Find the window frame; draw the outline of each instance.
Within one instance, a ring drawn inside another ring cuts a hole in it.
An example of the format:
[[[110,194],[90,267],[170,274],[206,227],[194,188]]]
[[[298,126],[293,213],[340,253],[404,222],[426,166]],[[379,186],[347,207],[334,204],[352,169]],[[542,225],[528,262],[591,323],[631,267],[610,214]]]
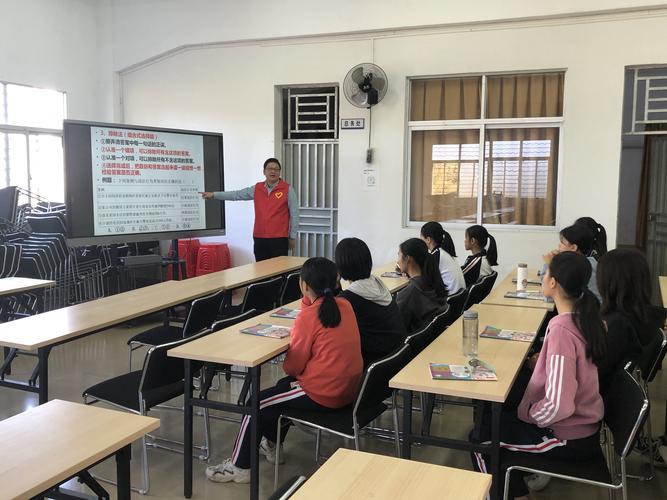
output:
[[[555,222],[553,226],[535,225],[484,223],[484,226],[497,231],[524,231],[553,233],[559,231],[561,216],[561,195],[563,164],[563,133],[566,102],[563,97],[563,112],[561,117],[505,118],[488,119],[484,117],[486,113],[487,78],[493,76],[564,72],[564,89],[567,82],[567,72],[565,68],[550,69],[435,75],[413,76],[406,77],[406,91],[404,129],[404,179],[403,202],[403,228],[420,228],[425,221],[410,220],[411,167],[412,145],[412,131],[447,130],[478,130],[480,139],[479,150],[479,159],[480,177],[477,184],[477,199],[476,224],[482,224],[482,216],[484,196],[483,191],[485,183],[483,179],[484,170],[486,129],[527,128],[557,128],[559,136],[556,188]],[[419,80],[457,78],[482,77],[481,98],[481,117],[476,119],[449,120],[410,121],[410,114],[412,81]],[[469,223],[439,221],[445,229],[463,230],[471,225]]]
[[[32,178],[31,169],[30,140],[30,135],[52,135],[60,138],[62,143],[63,132],[62,128],[56,129],[23,125],[11,125],[7,123],[8,118],[7,115],[8,106],[7,95],[7,85],[12,85],[44,90],[44,87],[40,87],[7,81],[0,80],[0,97],[4,102],[3,110],[4,116],[0,117],[0,134],[19,134],[25,136],[26,148],[26,163],[28,186],[17,186],[31,191],[31,182]],[[6,181],[10,167],[9,162],[9,153],[7,144],[0,144],[1,154],[7,158],[7,171],[0,172],[0,176]],[[63,97],[63,120],[67,118],[67,92],[57,89],[46,89],[62,93]]]

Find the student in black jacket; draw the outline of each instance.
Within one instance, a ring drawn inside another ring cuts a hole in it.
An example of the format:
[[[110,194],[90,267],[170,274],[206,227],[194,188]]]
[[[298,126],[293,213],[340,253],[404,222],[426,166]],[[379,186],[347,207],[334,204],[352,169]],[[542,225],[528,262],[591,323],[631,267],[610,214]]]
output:
[[[349,301],[355,313],[360,334],[362,355],[365,366],[391,353],[402,345],[407,335],[400,314],[396,301],[384,283],[375,276],[371,275],[372,263],[371,253],[365,242],[357,238],[345,238],[338,243],[335,250],[335,261],[341,278],[349,282],[349,286],[339,295]]]
[[[485,227],[478,225],[474,225],[467,228],[465,234],[464,243],[465,249],[473,253],[466,260],[461,268],[465,279],[466,287],[470,287],[482,277],[489,275],[494,271],[490,267],[498,265],[497,260],[498,256],[495,238],[489,234]]]
[[[445,306],[448,292],[435,261],[430,255],[426,243],[419,238],[410,238],[399,245],[397,266],[410,278],[408,285],[397,294],[397,303],[407,331],[411,333],[418,331],[428,324],[435,316]]]
[[[615,249],[601,256],[597,268],[597,284],[602,299],[601,312],[607,325],[607,355],[603,364],[599,367],[600,389],[604,389],[615,369],[629,361],[640,362],[643,356],[651,353],[644,352],[660,333],[657,329],[663,326],[665,318],[665,308],[651,306],[651,276],[647,261],[642,253],[633,249]]]

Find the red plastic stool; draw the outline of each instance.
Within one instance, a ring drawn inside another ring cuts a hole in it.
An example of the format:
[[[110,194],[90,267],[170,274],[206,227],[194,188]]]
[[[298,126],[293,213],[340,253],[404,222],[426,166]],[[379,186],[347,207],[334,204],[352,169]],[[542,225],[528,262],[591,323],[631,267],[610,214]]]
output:
[[[196,275],[199,276],[219,271],[231,267],[231,261],[229,248],[227,244],[223,243],[213,243],[209,244],[201,244],[198,250],[197,256]]]
[[[198,251],[201,245],[199,239],[189,239],[187,240],[179,240],[178,245],[179,259],[185,260],[187,277],[194,277],[196,274]],[[171,266],[169,264],[167,272],[167,279],[171,279],[172,275]],[[172,249],[170,245],[169,253],[171,256]],[[184,277],[180,275],[180,279],[184,279]]]

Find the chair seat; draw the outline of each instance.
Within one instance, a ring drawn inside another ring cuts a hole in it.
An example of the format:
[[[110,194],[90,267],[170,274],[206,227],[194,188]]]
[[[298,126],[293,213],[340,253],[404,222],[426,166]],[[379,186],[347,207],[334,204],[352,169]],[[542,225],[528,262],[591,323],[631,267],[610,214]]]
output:
[[[182,327],[170,326],[158,326],[145,331],[133,336],[127,341],[128,345],[132,343],[139,343],[147,345],[159,345],[179,340],[183,338],[183,331]]]
[[[610,483],[611,477],[601,448],[594,458],[579,461],[575,460],[559,460],[547,457],[541,454],[513,452],[508,455],[512,463],[502,464],[502,470],[511,465],[517,465],[539,470],[577,477],[589,480]]]
[[[142,370],[137,370],[104,381],[92,386],[84,391],[83,395],[92,398],[103,400],[133,411],[140,412],[138,393],[142,374]],[[183,394],[184,388],[183,380],[151,390],[144,391],[146,410],[163,403]]]
[[[291,408],[283,410],[282,414],[284,416],[312,423],[322,427],[325,427],[333,431],[352,436],[354,434],[353,427],[353,406],[351,405],[332,411],[308,411],[295,409]],[[359,428],[363,427],[383,413],[388,407],[383,403],[379,403],[367,408],[360,408],[357,414]]]

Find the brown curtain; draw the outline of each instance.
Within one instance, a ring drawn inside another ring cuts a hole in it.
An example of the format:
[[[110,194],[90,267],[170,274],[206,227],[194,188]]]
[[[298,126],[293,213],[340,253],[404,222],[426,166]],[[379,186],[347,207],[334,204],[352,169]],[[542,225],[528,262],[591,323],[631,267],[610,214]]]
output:
[[[411,84],[411,96],[410,119],[412,121],[479,119],[481,115],[481,77],[423,80],[413,80]]]

